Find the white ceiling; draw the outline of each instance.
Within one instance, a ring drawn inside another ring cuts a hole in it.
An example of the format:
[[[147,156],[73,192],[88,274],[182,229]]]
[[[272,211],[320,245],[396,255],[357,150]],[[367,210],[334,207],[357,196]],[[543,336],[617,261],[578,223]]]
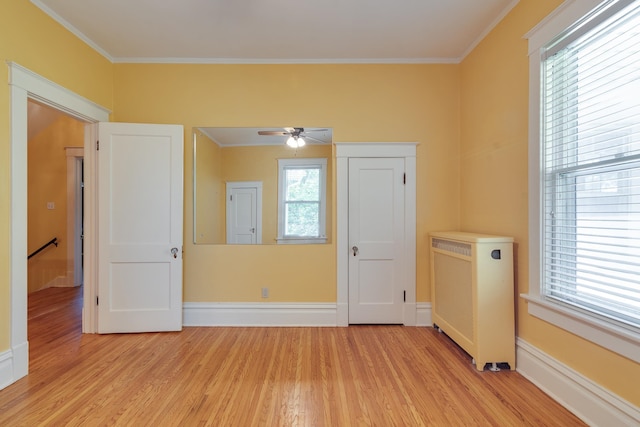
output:
[[[31,0],[34,4],[77,35],[113,62],[268,63],[457,63],[517,4],[518,0],[131,0]]]
[[[238,127],[234,128],[212,127],[199,127],[198,129],[219,145],[223,147],[238,146],[284,145],[287,139],[285,136],[271,136],[259,135],[257,131],[277,131],[281,132],[287,130],[284,128],[269,128],[265,127],[261,128]],[[303,128],[306,130],[301,134],[308,144],[331,144],[332,140],[332,129],[328,128]]]

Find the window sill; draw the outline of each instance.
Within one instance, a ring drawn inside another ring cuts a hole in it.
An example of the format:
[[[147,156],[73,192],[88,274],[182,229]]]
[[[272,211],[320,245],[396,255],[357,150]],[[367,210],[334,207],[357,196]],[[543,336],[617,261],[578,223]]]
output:
[[[302,237],[298,238],[294,237],[288,237],[284,238],[277,238],[276,240],[278,244],[322,244],[327,243],[327,238],[323,237],[315,238]]]
[[[599,319],[589,315],[546,300],[535,295],[521,294],[520,296],[528,302],[528,310],[529,314],[561,328],[636,362],[640,363],[640,331],[627,328],[608,322]]]

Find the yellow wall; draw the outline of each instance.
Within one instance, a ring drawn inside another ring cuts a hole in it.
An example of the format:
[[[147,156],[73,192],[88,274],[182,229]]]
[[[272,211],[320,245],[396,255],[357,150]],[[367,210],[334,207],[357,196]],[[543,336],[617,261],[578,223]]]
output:
[[[185,140],[190,142],[192,126],[253,127],[282,127],[286,126],[331,127],[336,142],[417,142],[417,218],[418,245],[417,296],[419,301],[429,301],[426,235],[431,230],[457,228],[459,198],[459,65],[220,65],[152,64],[115,64],[115,121],[177,123],[185,125]],[[192,147],[188,142],[185,147],[185,215],[184,301],[261,301],[261,287],[270,287],[270,301],[336,302],[336,243],[324,245],[268,245],[249,247],[206,245],[193,245],[192,196]],[[335,227],[332,227],[331,242],[335,242]],[[335,225],[335,207],[331,220]]]
[[[195,231],[194,240],[199,244],[222,244],[226,240],[224,219],[225,211],[225,186],[222,174],[222,161],[221,148],[206,135],[199,131],[193,131],[193,142],[196,146],[195,177],[196,182],[195,193],[196,206],[195,211]],[[192,236],[186,235],[184,239],[189,240]],[[188,144],[192,141],[187,139],[184,143]]]
[[[8,82],[8,68],[4,62],[9,61],[15,62],[103,106],[107,108],[112,108],[113,78],[113,66],[110,62],[65,30],[28,1],[22,0],[3,0],[0,16],[0,82]],[[0,352],[10,348],[10,273],[9,269],[10,251],[9,240],[11,224],[10,219],[10,136],[9,88],[8,84],[0,84]]]
[[[528,216],[528,71],[527,42],[522,36],[560,4],[561,0],[522,0],[514,9],[461,64],[461,227],[466,230],[514,236],[516,243],[516,281],[518,294],[528,292],[529,255]],[[526,302],[518,297],[517,310],[517,335],[523,339],[634,404],[640,405],[638,386],[640,382],[640,368],[638,364],[529,315]]]
[[[67,278],[68,260],[67,221],[67,160],[65,147],[82,147],[84,143],[84,123],[62,114],[59,118],[28,141],[28,239],[27,244],[28,252],[31,253],[56,236],[59,243],[57,247],[52,245],[32,258],[28,262],[28,292],[33,292],[46,287],[57,278],[66,278],[64,282],[58,282],[57,285],[73,285],[73,277]],[[51,211],[46,205],[53,201],[55,208]]]

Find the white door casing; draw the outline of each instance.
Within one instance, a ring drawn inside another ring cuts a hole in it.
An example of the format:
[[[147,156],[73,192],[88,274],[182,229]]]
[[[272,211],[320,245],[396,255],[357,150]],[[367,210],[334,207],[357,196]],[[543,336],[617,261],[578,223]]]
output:
[[[67,159],[67,242],[68,251],[67,255],[68,265],[67,270],[68,286],[79,286],[83,284],[82,247],[83,221],[83,199],[82,194],[83,178],[82,165],[84,157],[84,147],[66,147],[65,151]]]
[[[341,326],[349,326],[349,258],[352,254],[349,244],[349,158],[385,158],[396,157],[404,159],[406,182],[404,186],[404,237],[402,262],[403,276],[403,287],[406,291],[406,297],[403,306],[403,316],[402,323],[407,326],[416,326],[416,147],[417,143],[341,143],[336,144],[336,186],[337,214],[336,233],[337,255],[337,314],[336,325]]]
[[[349,158],[349,165],[349,323],[399,324],[403,322],[403,274],[404,214],[404,158]]]
[[[183,142],[183,127],[179,125],[161,125],[114,123],[99,123],[98,178],[98,246],[99,250],[98,281],[98,333],[169,331],[181,330],[182,324]]]
[[[262,244],[262,182],[251,181],[253,182],[228,182],[226,185],[226,231],[228,244]]]
[[[6,369],[0,369],[0,387],[16,381],[28,373],[27,308],[27,159],[27,101],[31,99],[65,113],[86,123],[93,123],[110,119],[108,110],[17,64],[8,62],[9,73],[11,121],[11,198],[10,285],[11,301],[10,342],[11,358],[3,362],[3,366],[11,366]],[[85,241],[84,297],[83,320],[83,332],[93,332],[93,286],[95,282],[91,280],[95,264],[93,261],[95,252],[91,246],[92,238],[90,232]],[[87,194],[85,201],[85,222],[92,227],[93,205],[91,201],[93,195],[92,176],[94,170],[92,153],[85,153],[85,187]],[[85,127],[85,150],[91,147],[90,141],[95,141],[91,133],[92,124]]]

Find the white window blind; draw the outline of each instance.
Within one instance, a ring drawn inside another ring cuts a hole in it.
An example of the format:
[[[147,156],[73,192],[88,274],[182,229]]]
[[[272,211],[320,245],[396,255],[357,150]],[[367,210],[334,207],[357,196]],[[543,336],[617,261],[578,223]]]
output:
[[[543,296],[608,319],[640,328],[640,1],[606,1],[596,10],[547,46],[542,57],[541,121],[544,217],[543,222]]]

